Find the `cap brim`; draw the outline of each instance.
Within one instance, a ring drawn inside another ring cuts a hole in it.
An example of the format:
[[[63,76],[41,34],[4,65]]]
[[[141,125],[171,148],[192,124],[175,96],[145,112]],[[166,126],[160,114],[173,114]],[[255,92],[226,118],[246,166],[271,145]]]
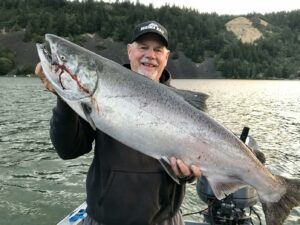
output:
[[[138,40],[136,39],[138,39],[145,35],[146,34],[152,33],[155,34],[160,37],[165,46],[168,47],[168,42],[164,36],[162,35],[161,34],[161,33],[155,30],[150,30],[152,31],[145,31],[140,33],[136,36],[133,38],[131,42],[134,42]]]

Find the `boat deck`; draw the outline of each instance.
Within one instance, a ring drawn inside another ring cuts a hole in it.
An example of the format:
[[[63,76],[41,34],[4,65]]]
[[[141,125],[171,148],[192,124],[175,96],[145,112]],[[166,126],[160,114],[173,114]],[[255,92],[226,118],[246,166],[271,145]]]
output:
[[[58,225],[81,225],[83,224],[83,220],[87,215],[85,210],[87,206],[86,202],[85,202],[82,204],[73,211],[57,224]],[[208,223],[204,223],[192,221],[187,220],[186,222],[185,220],[185,225],[209,225]]]

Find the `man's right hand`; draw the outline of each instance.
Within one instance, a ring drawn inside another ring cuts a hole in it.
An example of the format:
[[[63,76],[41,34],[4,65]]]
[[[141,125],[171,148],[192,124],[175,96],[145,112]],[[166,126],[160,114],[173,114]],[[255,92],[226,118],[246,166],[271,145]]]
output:
[[[45,88],[49,91],[55,94],[56,95],[57,95],[56,92],[51,84],[46,77],[44,73],[42,68],[41,63],[38,63],[35,69],[35,73],[41,80]]]

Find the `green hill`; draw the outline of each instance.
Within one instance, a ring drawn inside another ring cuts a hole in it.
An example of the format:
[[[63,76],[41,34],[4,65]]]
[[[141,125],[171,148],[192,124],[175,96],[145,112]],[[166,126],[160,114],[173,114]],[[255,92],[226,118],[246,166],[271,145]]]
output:
[[[38,60],[34,46],[34,42],[42,42],[45,33],[52,33],[65,37],[92,50],[97,53],[121,63],[127,62],[126,49],[126,44],[130,41],[132,29],[135,24],[147,20],[156,20],[166,26],[169,32],[171,56],[168,66],[175,78],[257,78],[262,79],[269,78],[300,79],[300,10],[289,12],[282,12],[262,15],[258,14],[240,15],[248,21],[243,28],[237,27],[233,30],[228,29],[228,23],[235,20],[237,16],[200,13],[195,10],[167,5],[160,8],[154,8],[151,4],[147,6],[139,3],[131,3],[127,1],[108,3],[90,0],[81,1],[51,0],[0,0],[0,27],[2,31],[0,38],[0,74],[13,73],[27,73],[33,70],[34,66]],[[245,33],[256,35],[260,33],[260,38],[245,43],[238,32],[248,27]]]

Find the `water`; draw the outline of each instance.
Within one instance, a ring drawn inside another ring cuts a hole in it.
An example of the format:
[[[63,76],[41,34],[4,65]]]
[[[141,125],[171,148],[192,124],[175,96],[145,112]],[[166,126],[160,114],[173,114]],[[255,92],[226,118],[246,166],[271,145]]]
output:
[[[55,96],[44,91],[38,79],[30,78],[0,78],[0,198],[0,225],[54,225],[85,199],[85,176],[92,158],[92,153],[74,160],[66,161],[59,159],[52,146],[49,137],[49,120],[51,116],[51,110],[55,102]],[[282,175],[300,178],[300,81],[250,81],[228,80],[173,80],[176,87],[202,91],[211,95],[208,100],[209,114],[235,132],[239,133],[244,126],[249,126],[251,135],[258,141],[260,149],[264,152],[267,158],[267,165],[272,171]],[[183,213],[194,212],[205,208],[205,204],[198,198],[195,189],[195,184],[189,184],[187,194],[182,209]],[[295,225],[300,223],[300,207],[294,209],[285,224]],[[201,220],[201,216],[188,216],[187,219]],[[259,204],[256,208],[262,216]]]

